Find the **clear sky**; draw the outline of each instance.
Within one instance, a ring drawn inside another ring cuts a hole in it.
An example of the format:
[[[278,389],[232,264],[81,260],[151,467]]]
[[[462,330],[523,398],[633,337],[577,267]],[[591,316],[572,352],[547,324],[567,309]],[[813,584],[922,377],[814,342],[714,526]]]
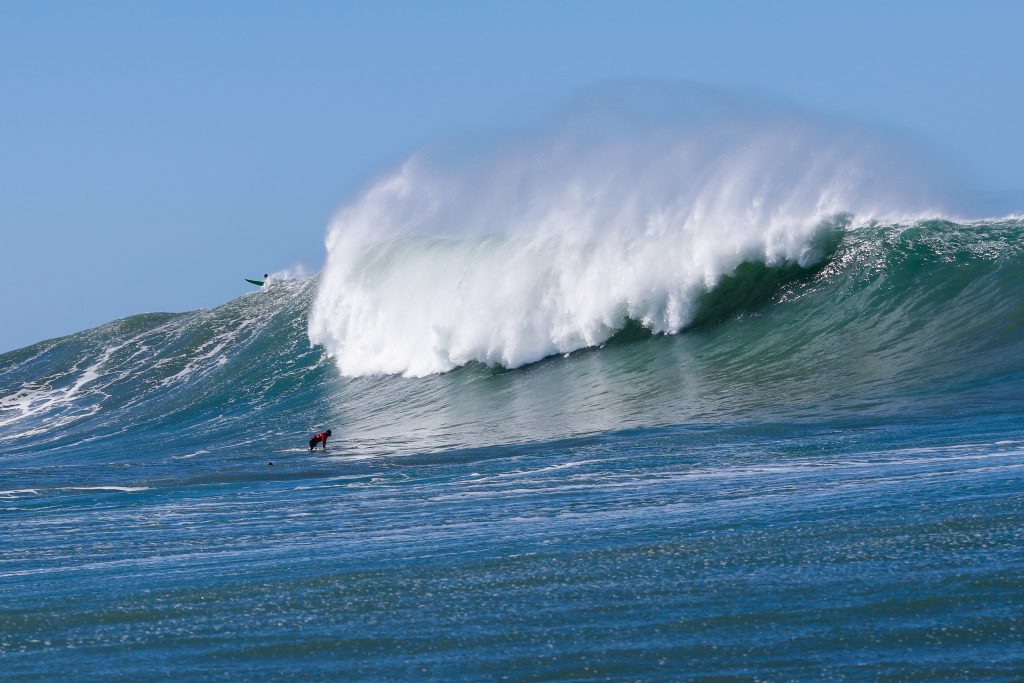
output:
[[[986,192],[992,213],[1024,212],[1024,2],[940,2],[532,1],[496,2],[157,2],[60,2],[0,1],[0,267],[7,286],[0,305],[0,352],[135,313],[211,307],[248,291],[242,279],[301,264],[314,273],[323,265],[325,228],[333,211],[382,171],[425,144],[445,137],[525,123],[587,85],[626,78],[662,79],[771,93],[804,107],[895,129],[949,151]]]

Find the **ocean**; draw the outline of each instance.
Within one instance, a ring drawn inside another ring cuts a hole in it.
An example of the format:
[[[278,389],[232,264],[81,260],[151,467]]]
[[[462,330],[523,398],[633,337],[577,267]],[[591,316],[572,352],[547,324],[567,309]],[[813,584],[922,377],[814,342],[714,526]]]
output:
[[[1024,223],[1021,219],[866,221],[839,215],[751,246],[726,236],[676,252],[651,229],[631,243],[584,231],[554,251],[539,231],[519,246],[491,234],[435,237],[420,233],[380,242],[313,279],[276,282],[209,310],[139,315],[0,355],[0,680],[223,680],[1022,680],[1024,673]],[[327,451],[308,452],[310,434],[332,428]],[[661,257],[686,267],[660,268]]]

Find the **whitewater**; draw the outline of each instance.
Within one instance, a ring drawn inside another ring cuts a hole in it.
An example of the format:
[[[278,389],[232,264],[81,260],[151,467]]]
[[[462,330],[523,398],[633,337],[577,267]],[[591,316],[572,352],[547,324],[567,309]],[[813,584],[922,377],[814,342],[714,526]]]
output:
[[[142,314],[0,355],[0,679],[118,680],[298,678],[310,680],[861,680],[865,679],[1020,680],[1024,525],[1024,221],[1017,217],[964,220],[951,169],[928,164],[892,138],[793,110],[704,91],[634,89],[593,94],[545,125],[494,139],[430,147],[375,180],[339,210],[327,229],[325,267],[312,279],[284,279],[208,310]],[[328,451],[307,451],[309,434],[333,431]]]
[[[693,319],[698,298],[744,262],[811,267],[825,257],[829,231],[870,222],[902,222],[938,215],[940,200],[914,167],[867,133],[825,124],[781,107],[698,91],[674,92],[637,87],[592,95],[547,128],[457,155],[443,148],[424,151],[378,182],[334,218],[327,239],[328,258],[310,320],[310,338],[334,356],[342,374],[354,376],[377,373],[423,376],[475,361],[515,368],[551,355],[602,344],[631,320],[656,333],[677,333]]]

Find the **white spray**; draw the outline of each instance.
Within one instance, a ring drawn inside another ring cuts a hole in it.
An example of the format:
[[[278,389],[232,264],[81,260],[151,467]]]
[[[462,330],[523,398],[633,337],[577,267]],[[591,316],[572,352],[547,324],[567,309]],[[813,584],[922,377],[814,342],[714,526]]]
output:
[[[898,162],[878,138],[814,121],[803,114],[694,89],[678,90],[633,85],[584,99],[546,130],[516,137],[471,156],[453,147],[416,155],[335,215],[326,239],[328,256],[309,321],[310,341],[324,346],[345,376],[390,373],[418,376],[445,371],[472,361],[515,367],[555,354],[601,344],[631,319],[658,333],[676,333],[692,318],[696,298],[745,261],[810,265],[823,257],[812,247],[824,221],[842,212],[865,220],[922,214],[935,207],[905,163]]]

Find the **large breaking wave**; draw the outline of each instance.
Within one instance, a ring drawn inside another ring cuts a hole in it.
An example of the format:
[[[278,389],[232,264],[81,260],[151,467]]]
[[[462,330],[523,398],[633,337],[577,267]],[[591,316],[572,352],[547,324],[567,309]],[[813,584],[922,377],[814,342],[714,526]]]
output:
[[[144,314],[0,355],[0,458],[7,467],[50,467],[56,456],[70,482],[135,486],[131,466],[95,467],[114,458],[146,469],[145,482],[153,479],[152,463],[162,463],[168,477],[219,477],[226,468],[250,471],[253,459],[304,446],[309,434],[331,426],[341,453],[366,455],[483,447],[646,426],[803,420],[816,424],[839,415],[849,418],[1015,413],[1024,403],[1024,224],[1013,219],[966,224],[938,221],[838,230],[823,262],[813,269],[745,262],[694,301],[693,321],[684,335],[654,337],[638,323],[629,323],[602,347],[512,371],[475,363],[456,371],[415,379],[391,376],[342,378],[321,346],[310,346],[306,329],[318,282],[285,282],[207,310],[178,314]]]
[[[874,221],[903,222],[938,214],[945,208],[935,185],[885,139],[847,126],[828,123],[793,110],[697,89],[676,90],[635,85],[584,98],[550,126],[467,152],[453,145],[418,153],[336,214],[327,236],[327,260],[309,319],[309,338],[326,349],[344,375],[398,374],[418,376],[447,371],[472,361],[514,368],[551,355],[602,344],[629,324],[638,324],[655,333],[676,333],[694,321],[701,298],[745,262],[776,268],[816,266],[827,256],[833,231]]]
[[[748,105],[701,94],[639,109],[607,99],[582,105],[549,128],[467,156],[447,148],[418,155],[342,210],[329,231],[329,262],[318,280],[280,283],[207,311],[137,316],[0,355],[0,457],[17,456],[28,467],[58,451],[63,459],[80,459],[86,468],[116,452],[146,461],[186,459],[198,477],[200,456],[214,449],[247,468],[253,455],[276,452],[329,425],[346,453],[393,453],[510,443],[639,426],[794,418],[818,421],[829,414],[874,415],[1017,411],[1024,386],[1024,223],[1018,218],[982,221],[915,220],[940,205],[915,170],[876,138],[780,109],[752,114]],[[586,347],[604,347],[510,372],[503,370]]]

